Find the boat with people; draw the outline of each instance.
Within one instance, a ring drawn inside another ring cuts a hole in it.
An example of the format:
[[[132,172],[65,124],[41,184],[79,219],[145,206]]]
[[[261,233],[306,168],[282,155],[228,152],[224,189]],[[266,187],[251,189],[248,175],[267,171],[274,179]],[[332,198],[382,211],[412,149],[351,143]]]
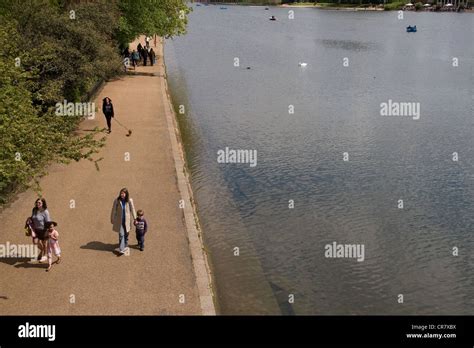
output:
[[[413,26],[410,26],[406,27],[406,31],[409,32],[417,32],[417,28],[416,25],[412,27]]]
[[[276,20],[276,17],[273,15],[268,19],[274,21]]]

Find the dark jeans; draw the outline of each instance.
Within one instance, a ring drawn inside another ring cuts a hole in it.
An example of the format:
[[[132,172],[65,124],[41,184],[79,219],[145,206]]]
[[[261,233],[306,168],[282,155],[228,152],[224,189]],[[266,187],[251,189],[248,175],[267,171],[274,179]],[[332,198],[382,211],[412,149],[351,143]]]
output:
[[[110,115],[105,115],[107,122],[108,129],[111,130],[111,120],[112,116]]]
[[[144,240],[145,236],[144,234],[137,231],[136,232],[136,236],[138,244],[140,248],[140,249],[144,249]]]

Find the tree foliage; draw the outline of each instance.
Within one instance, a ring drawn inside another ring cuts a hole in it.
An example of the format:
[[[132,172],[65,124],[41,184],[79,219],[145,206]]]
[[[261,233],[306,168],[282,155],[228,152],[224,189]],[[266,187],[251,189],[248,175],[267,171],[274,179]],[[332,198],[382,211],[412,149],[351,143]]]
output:
[[[4,201],[8,193],[25,186],[33,178],[44,173],[43,169],[47,163],[52,161],[65,162],[87,158],[92,159],[92,155],[102,146],[103,140],[94,138],[94,133],[83,136],[73,136],[72,134],[80,119],[79,117],[68,117],[56,116],[51,108],[46,108],[37,101],[46,95],[44,91],[52,85],[50,80],[41,81],[41,73],[47,70],[46,64],[54,59],[49,56],[43,57],[44,64],[17,66],[16,62],[33,61],[37,52],[33,51],[26,53],[16,45],[24,38],[16,31],[15,25],[0,18],[0,45],[5,48],[0,56],[0,190],[0,202]],[[60,88],[56,88],[53,94],[60,98]]]
[[[123,43],[127,43],[133,40],[137,35],[141,34],[154,35],[154,34],[165,37],[170,37],[186,33],[187,15],[191,10],[183,0],[122,0],[117,3],[122,15],[119,26],[119,40]]]

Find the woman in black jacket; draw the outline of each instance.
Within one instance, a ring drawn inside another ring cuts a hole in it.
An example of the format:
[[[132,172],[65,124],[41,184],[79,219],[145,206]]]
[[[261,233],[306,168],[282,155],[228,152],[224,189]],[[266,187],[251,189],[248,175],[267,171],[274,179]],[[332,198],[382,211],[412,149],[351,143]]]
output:
[[[107,121],[108,131],[108,133],[111,133],[111,118],[115,116],[114,115],[113,105],[110,98],[109,97],[105,97],[103,100],[103,104],[102,109]]]
[[[144,66],[148,65],[147,64],[147,59],[149,54],[147,49],[145,48],[142,49],[143,67]]]
[[[151,48],[149,52],[150,63],[152,67],[154,65],[155,57],[155,51],[154,53],[153,48]]]

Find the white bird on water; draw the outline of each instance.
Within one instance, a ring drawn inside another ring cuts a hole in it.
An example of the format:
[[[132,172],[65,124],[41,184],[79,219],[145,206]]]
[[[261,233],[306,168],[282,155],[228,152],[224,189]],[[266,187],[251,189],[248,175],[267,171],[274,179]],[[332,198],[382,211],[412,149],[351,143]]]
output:
[[[301,67],[306,67],[307,65],[308,64],[304,62],[300,62],[299,65]]]

